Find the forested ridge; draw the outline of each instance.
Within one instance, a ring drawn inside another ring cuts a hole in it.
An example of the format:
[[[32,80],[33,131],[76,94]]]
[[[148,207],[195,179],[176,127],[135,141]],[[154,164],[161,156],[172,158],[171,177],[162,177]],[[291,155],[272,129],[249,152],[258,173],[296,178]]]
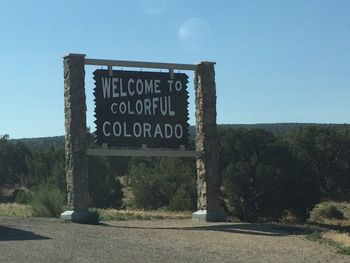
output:
[[[277,124],[264,125],[262,130],[255,125],[233,126],[219,125],[218,136],[220,147],[220,174],[222,178],[222,202],[229,215],[247,221],[279,220],[285,213],[290,213],[301,219],[306,219],[311,209],[322,200],[349,200],[350,194],[350,130],[348,125]],[[147,209],[196,210],[196,172],[194,158],[142,158],[120,157],[89,157],[89,190],[91,207],[110,207],[119,208],[129,206]],[[34,202],[36,193],[53,193],[64,202],[66,188],[65,183],[63,137],[14,140],[10,140],[8,136],[1,136],[0,141],[0,201],[14,201],[24,203]],[[121,202],[126,189],[133,193],[131,202],[127,204]],[[90,144],[94,143],[93,135],[89,135]],[[9,189],[13,189],[12,193],[8,194]]]
[[[230,128],[234,129],[245,128],[249,129],[254,128],[261,129],[272,132],[276,135],[286,135],[292,130],[309,126],[326,127],[333,127],[339,129],[346,129],[350,124],[329,124],[307,123],[261,123],[259,124],[218,124],[218,128]],[[23,143],[27,148],[32,149],[43,149],[62,144],[64,141],[64,136],[52,136],[50,137],[26,138],[16,139],[12,139],[11,141]],[[189,126],[189,133],[192,138],[195,134],[195,126]]]

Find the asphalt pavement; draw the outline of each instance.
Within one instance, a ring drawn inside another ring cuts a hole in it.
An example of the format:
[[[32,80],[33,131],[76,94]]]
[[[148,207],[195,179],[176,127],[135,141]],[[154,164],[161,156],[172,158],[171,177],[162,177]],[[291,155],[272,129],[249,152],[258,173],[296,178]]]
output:
[[[24,219],[5,217],[0,217],[0,262],[133,262],[243,262],[350,262],[350,256],[337,254],[336,249],[326,244],[307,240],[303,231],[298,228],[287,228],[275,225],[248,224],[242,223],[208,223],[200,221],[184,220],[118,221],[114,221],[99,225],[86,225],[64,222],[59,219],[36,218]]]

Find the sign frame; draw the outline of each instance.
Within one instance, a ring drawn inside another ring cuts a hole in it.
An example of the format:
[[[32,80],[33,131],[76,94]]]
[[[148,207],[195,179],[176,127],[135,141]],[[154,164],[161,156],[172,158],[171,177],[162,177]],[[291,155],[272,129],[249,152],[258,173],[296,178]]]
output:
[[[85,58],[85,54],[78,54],[70,53],[63,57],[64,81],[65,140],[65,154],[67,193],[67,206],[68,210],[61,214],[62,219],[77,222],[86,222],[91,218],[88,208],[89,204],[87,160],[87,155],[160,156],[196,157],[197,183],[197,207],[198,211],[192,214],[192,218],[215,222],[226,221],[226,215],[221,205],[220,176],[218,167],[219,159],[219,147],[217,135],[216,110],[216,90],[214,62],[203,61],[197,64],[182,64],[112,60],[90,59]],[[148,149],[144,144],[139,150],[109,149],[103,146],[97,149],[88,149],[88,145],[86,121],[85,69],[85,65],[106,66],[111,73],[113,66],[126,67],[168,69],[170,75],[174,74],[174,69],[195,71],[194,77],[196,116],[196,134],[195,143],[196,151],[188,151],[180,145],[179,150]]]

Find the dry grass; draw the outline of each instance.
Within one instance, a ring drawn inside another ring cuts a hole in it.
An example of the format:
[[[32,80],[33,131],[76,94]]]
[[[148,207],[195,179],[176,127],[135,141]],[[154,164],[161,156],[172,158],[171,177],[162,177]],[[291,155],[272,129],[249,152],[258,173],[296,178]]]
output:
[[[191,212],[178,212],[158,210],[154,211],[132,210],[127,210],[105,209],[98,209],[99,215],[100,213],[100,218],[102,221],[117,220],[140,220],[163,219],[186,219],[191,218],[192,214]]]
[[[20,204],[14,203],[0,203],[0,216],[7,216],[12,217],[27,218],[33,216],[33,211],[31,207],[27,205]]]
[[[100,220],[104,221],[117,220],[141,220],[164,219],[188,219],[192,217],[192,212],[188,211],[182,212],[177,212],[161,210],[152,211],[134,210],[127,210],[105,209],[93,209],[97,210],[100,216]],[[0,203],[0,216],[4,216],[24,218],[33,217],[33,209],[28,205],[19,204],[15,203]]]
[[[311,223],[325,226],[330,229],[335,229],[341,231],[335,231],[335,230],[315,232],[309,235],[309,240],[317,240],[326,242],[329,244],[338,248],[338,253],[346,255],[350,255],[350,237],[348,231],[350,224],[350,202],[339,202],[327,201],[319,204],[311,211],[309,221]]]
[[[350,237],[349,233],[343,233],[336,231],[326,231],[328,232],[324,232],[320,235],[322,235],[322,238],[335,242],[344,247],[350,247]]]

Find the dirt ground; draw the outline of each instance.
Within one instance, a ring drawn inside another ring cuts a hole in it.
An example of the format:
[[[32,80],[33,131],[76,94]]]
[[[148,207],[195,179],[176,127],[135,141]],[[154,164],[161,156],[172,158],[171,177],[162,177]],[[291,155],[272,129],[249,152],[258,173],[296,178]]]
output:
[[[37,218],[23,219],[4,217],[0,217],[0,262],[199,262],[203,263],[208,262],[350,262],[350,256],[337,254],[336,248],[323,243],[316,242],[305,239],[305,232],[298,228],[288,228],[275,225],[269,225],[238,223],[211,223],[189,220],[116,221],[110,222],[100,225],[85,225],[63,222],[58,219]]]

